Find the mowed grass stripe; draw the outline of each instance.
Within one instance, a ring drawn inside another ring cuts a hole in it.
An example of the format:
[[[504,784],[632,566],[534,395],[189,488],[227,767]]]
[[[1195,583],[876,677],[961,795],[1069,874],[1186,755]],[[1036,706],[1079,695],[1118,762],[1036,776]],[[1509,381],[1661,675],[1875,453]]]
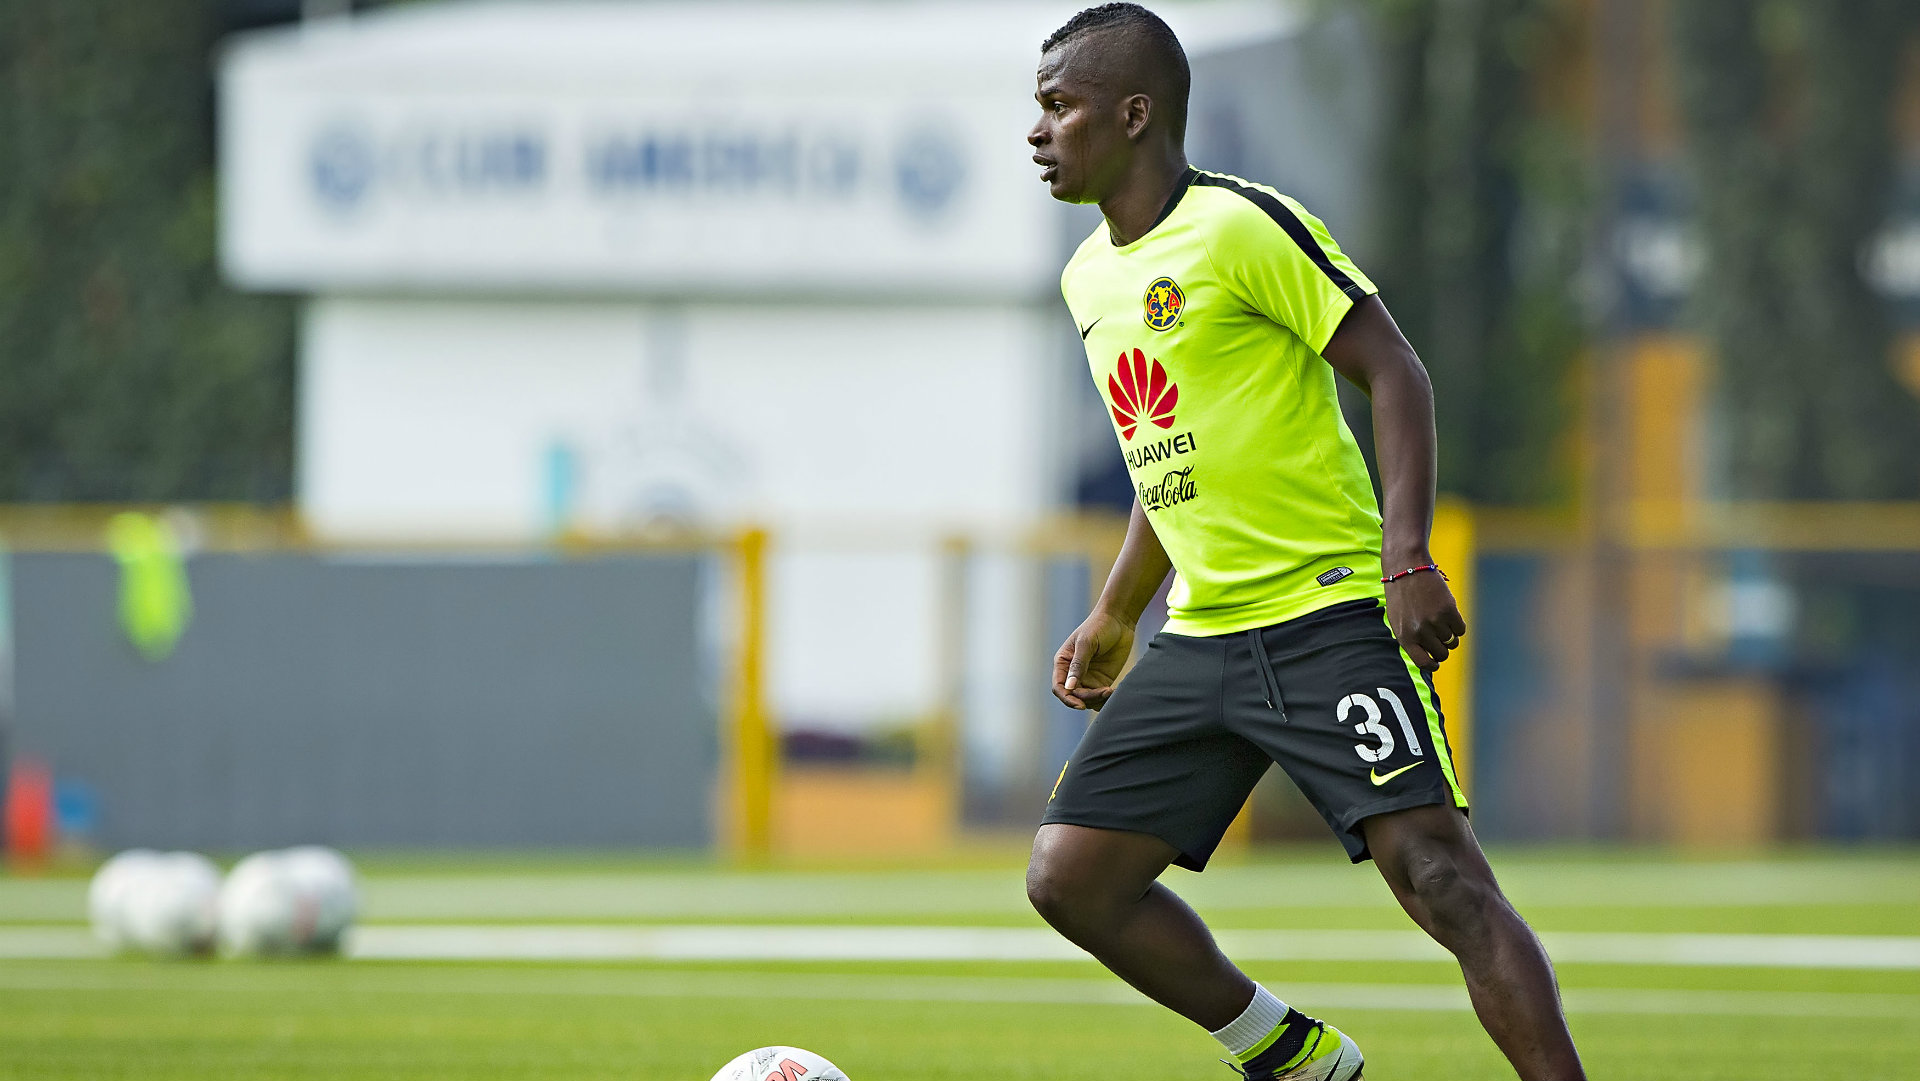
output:
[[[800,872],[558,876],[404,876],[368,878],[365,913],[378,920],[593,919],[789,919],[801,916],[891,915],[949,919],[969,912],[1029,917],[1020,866],[997,870],[812,873]],[[1920,860],[1910,858],[1706,863],[1646,861],[1495,859],[1505,891],[1521,906],[1687,907],[1912,903],[1920,896]],[[1392,897],[1371,866],[1352,866],[1317,850],[1293,862],[1214,867],[1202,875],[1170,873],[1167,883],[1204,913],[1269,909],[1279,899],[1398,912]]]
[[[567,869],[564,863],[528,870],[471,868],[429,872],[380,865],[362,878],[364,914],[375,921],[727,920],[896,917],[961,922],[972,916],[1030,918],[1018,860],[1000,868],[839,871],[757,871],[625,868]],[[1507,893],[1524,909],[1558,906],[1683,909],[1688,907],[1913,904],[1920,895],[1920,859],[1910,853],[1812,854],[1769,860],[1693,860],[1601,852],[1571,856],[1523,851],[1496,853],[1494,863]],[[1215,866],[1203,875],[1172,873],[1167,882],[1205,913],[1259,911],[1294,903],[1392,913],[1395,903],[1371,867],[1350,867],[1328,846],[1265,852],[1252,864]],[[85,878],[0,878],[0,923],[78,921],[85,918]]]
[[[1060,961],[1085,959],[1082,952],[1050,930],[1025,928],[848,926],[375,926],[356,929],[347,951],[355,958],[394,960],[889,961]],[[1544,936],[1549,952],[1562,962],[1658,965],[1920,970],[1920,937],[1883,936],[1551,933]],[[1450,961],[1450,955],[1419,931],[1221,931],[1217,937],[1228,955],[1244,961]]]
[[[0,992],[53,992],[269,994],[300,986],[303,976],[323,975],[329,993],[417,995],[494,995],[813,1000],[999,1004],[1149,1006],[1151,1002],[1115,979],[1022,978],[677,971],[547,970],[435,970],[403,965],[321,969],[299,966],[206,967],[69,965],[0,968]],[[1911,1018],[1920,1015],[1920,995],[1831,992],[1806,992],[1589,989],[1566,991],[1565,1000],[1571,1014],[1625,1014]],[[1472,1009],[1463,987],[1443,985],[1364,983],[1287,983],[1288,997],[1323,1010],[1466,1011]]]
[[[347,942],[347,956],[367,960],[488,961],[1045,962],[1084,960],[1084,953],[1051,931],[1037,928],[767,925],[373,925],[354,929]],[[1549,932],[1543,936],[1550,953],[1561,963],[1920,971],[1920,936],[1895,936]],[[1223,950],[1240,961],[1449,961],[1449,955],[1419,931],[1233,930],[1218,933]],[[0,928],[0,958],[81,958],[100,955],[102,949],[83,929],[68,927]]]

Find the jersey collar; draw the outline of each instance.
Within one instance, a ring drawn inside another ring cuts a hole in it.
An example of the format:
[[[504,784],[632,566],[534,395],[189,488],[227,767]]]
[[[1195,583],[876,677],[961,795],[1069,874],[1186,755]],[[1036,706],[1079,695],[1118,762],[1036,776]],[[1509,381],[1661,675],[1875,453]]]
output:
[[[1163,207],[1147,231],[1127,245],[1113,245],[1109,236],[1109,244],[1116,250],[1123,250],[1133,248],[1145,240],[1156,229],[1171,216],[1199,175],[1199,169],[1189,165],[1178,181]]]
[[[1197,169],[1189,165],[1176,185],[1165,204],[1148,231],[1156,228],[1172,214],[1199,174]]]

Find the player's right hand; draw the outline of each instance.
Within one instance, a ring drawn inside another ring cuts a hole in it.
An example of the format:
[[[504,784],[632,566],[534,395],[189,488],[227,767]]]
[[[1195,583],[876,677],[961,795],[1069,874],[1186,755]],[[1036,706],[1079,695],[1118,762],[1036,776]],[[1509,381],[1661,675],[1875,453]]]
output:
[[[1052,692],[1059,701],[1076,710],[1099,710],[1108,700],[1131,653],[1135,632],[1134,626],[1116,617],[1096,611],[1071,634],[1056,653]]]

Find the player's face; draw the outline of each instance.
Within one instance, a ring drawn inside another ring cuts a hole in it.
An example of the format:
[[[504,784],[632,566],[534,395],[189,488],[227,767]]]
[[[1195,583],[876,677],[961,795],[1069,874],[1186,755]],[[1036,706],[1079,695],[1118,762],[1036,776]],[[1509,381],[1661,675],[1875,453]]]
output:
[[[1124,112],[1105,99],[1092,80],[1075,76],[1073,60],[1076,46],[1070,45],[1043,55],[1037,75],[1036,101],[1040,104],[1040,117],[1026,137],[1035,150],[1033,157],[1054,198],[1072,203],[1099,203],[1120,173],[1132,144],[1127,135]]]

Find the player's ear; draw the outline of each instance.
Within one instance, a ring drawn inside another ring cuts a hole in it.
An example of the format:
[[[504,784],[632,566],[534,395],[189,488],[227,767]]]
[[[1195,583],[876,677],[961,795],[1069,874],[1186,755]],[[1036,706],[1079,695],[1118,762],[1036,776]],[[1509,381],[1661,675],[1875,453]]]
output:
[[[1124,103],[1125,113],[1126,133],[1129,140],[1138,140],[1146,129],[1151,118],[1152,104],[1151,100],[1146,94],[1136,94],[1127,98]]]

